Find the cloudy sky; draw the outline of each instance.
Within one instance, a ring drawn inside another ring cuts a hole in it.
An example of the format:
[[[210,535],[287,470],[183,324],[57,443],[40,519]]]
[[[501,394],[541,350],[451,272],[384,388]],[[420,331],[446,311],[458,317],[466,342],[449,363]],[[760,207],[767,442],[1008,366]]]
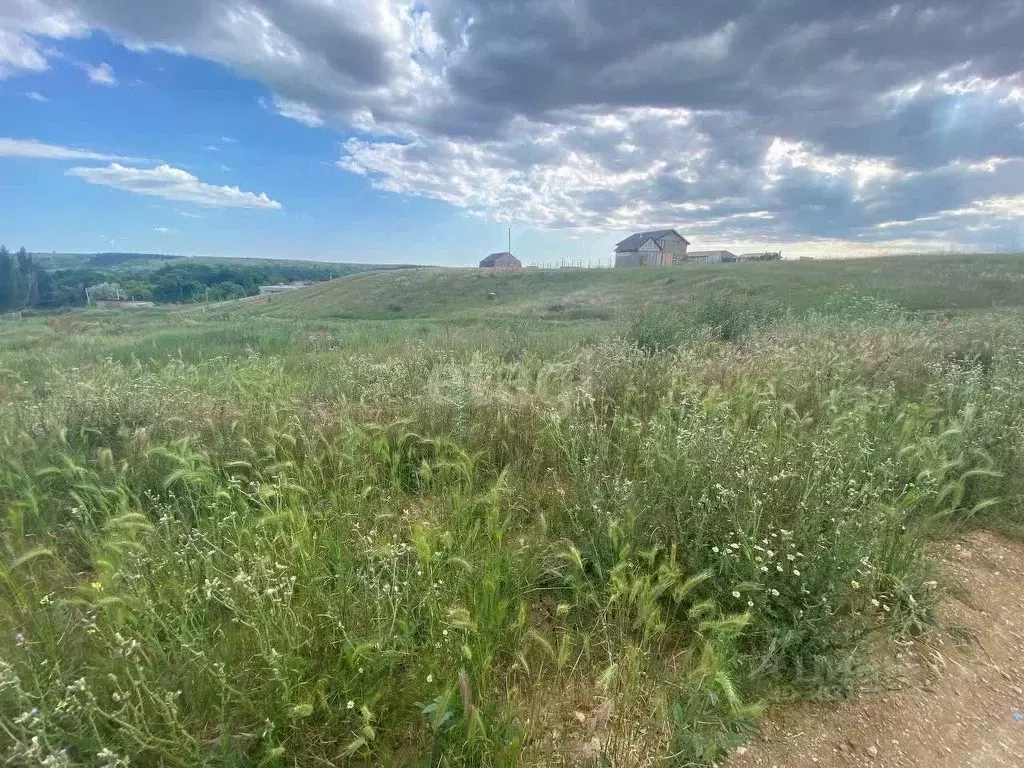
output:
[[[528,262],[607,260],[616,241],[633,229],[675,226],[697,247],[780,248],[787,254],[840,255],[915,250],[1024,249],[1024,0],[841,3],[816,0],[713,0],[222,0],[0,0],[0,242],[37,250],[125,250],[467,265],[505,244],[507,223],[513,225],[513,246]]]

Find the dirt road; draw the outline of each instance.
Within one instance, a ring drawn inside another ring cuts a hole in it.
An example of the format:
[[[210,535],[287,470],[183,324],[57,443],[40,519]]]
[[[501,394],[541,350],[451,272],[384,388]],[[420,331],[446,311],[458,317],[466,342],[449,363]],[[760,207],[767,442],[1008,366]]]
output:
[[[747,747],[735,751],[727,761],[728,768],[1014,768],[1024,767],[1024,544],[986,533],[973,533],[962,540],[948,555],[943,568],[951,594],[940,607],[938,627],[900,652],[890,689],[832,706],[806,705],[768,718],[761,733]]]

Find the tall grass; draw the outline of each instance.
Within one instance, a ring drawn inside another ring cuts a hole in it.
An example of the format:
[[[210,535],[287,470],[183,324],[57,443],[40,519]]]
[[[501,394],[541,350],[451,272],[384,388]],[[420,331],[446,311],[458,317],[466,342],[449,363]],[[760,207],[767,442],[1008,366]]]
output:
[[[76,338],[36,321],[0,328],[0,748],[10,765],[582,765],[707,765],[751,733],[765,702],[848,695],[862,675],[860,650],[889,635],[925,629],[936,594],[930,541],[953,525],[1020,525],[1024,338],[1014,311],[942,322],[912,317],[887,305],[837,297],[804,319],[718,304],[667,319],[646,316],[655,343],[598,334],[581,322],[538,326],[404,321],[349,323],[203,320],[119,329],[84,315]]]

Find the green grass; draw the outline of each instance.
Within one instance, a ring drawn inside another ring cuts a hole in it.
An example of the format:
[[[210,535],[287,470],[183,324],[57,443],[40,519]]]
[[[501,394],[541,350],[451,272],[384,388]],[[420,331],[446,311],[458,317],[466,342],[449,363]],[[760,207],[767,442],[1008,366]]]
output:
[[[944,258],[831,264],[743,265],[672,270],[535,273],[495,276],[454,270],[357,276],[264,302],[246,301],[199,309],[77,313],[0,321],[0,750],[10,765],[268,766],[315,765],[708,765],[751,733],[765,705],[787,700],[843,697],[855,691],[879,642],[927,628],[934,603],[934,540],[963,525],[1012,530],[1024,523],[1024,317],[1015,258]]]
[[[839,289],[899,304],[909,310],[965,310],[1024,305],[1024,256],[1015,254],[969,256],[910,256],[879,259],[700,265],[671,268],[616,270],[528,270],[504,273],[472,269],[429,269],[356,275],[288,295],[249,300],[235,312],[302,318],[349,318],[442,317],[512,314],[559,319],[575,317],[603,319],[619,314],[624,307],[648,304],[683,306],[711,295],[770,302],[800,312],[819,305]]]

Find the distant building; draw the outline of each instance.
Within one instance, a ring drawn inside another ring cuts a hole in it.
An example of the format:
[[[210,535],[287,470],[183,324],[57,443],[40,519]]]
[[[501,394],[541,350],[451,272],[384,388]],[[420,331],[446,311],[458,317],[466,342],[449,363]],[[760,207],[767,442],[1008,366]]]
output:
[[[711,263],[734,262],[739,260],[738,256],[726,250],[711,250],[707,251],[693,251],[688,253],[686,261],[690,263]]]
[[[265,295],[289,292],[304,288],[321,284],[325,281],[302,280],[284,284],[264,285],[258,286],[259,295]]]
[[[494,253],[481,260],[479,264],[479,268],[506,269],[518,269],[522,268],[522,263],[511,252],[502,252],[498,253]]]
[[[99,300],[92,302],[93,306],[108,308],[150,308],[156,306],[155,302],[151,301],[110,300]]]
[[[689,242],[675,230],[659,230],[636,233],[617,244],[615,252],[615,268],[646,266],[669,266],[686,261]]]

